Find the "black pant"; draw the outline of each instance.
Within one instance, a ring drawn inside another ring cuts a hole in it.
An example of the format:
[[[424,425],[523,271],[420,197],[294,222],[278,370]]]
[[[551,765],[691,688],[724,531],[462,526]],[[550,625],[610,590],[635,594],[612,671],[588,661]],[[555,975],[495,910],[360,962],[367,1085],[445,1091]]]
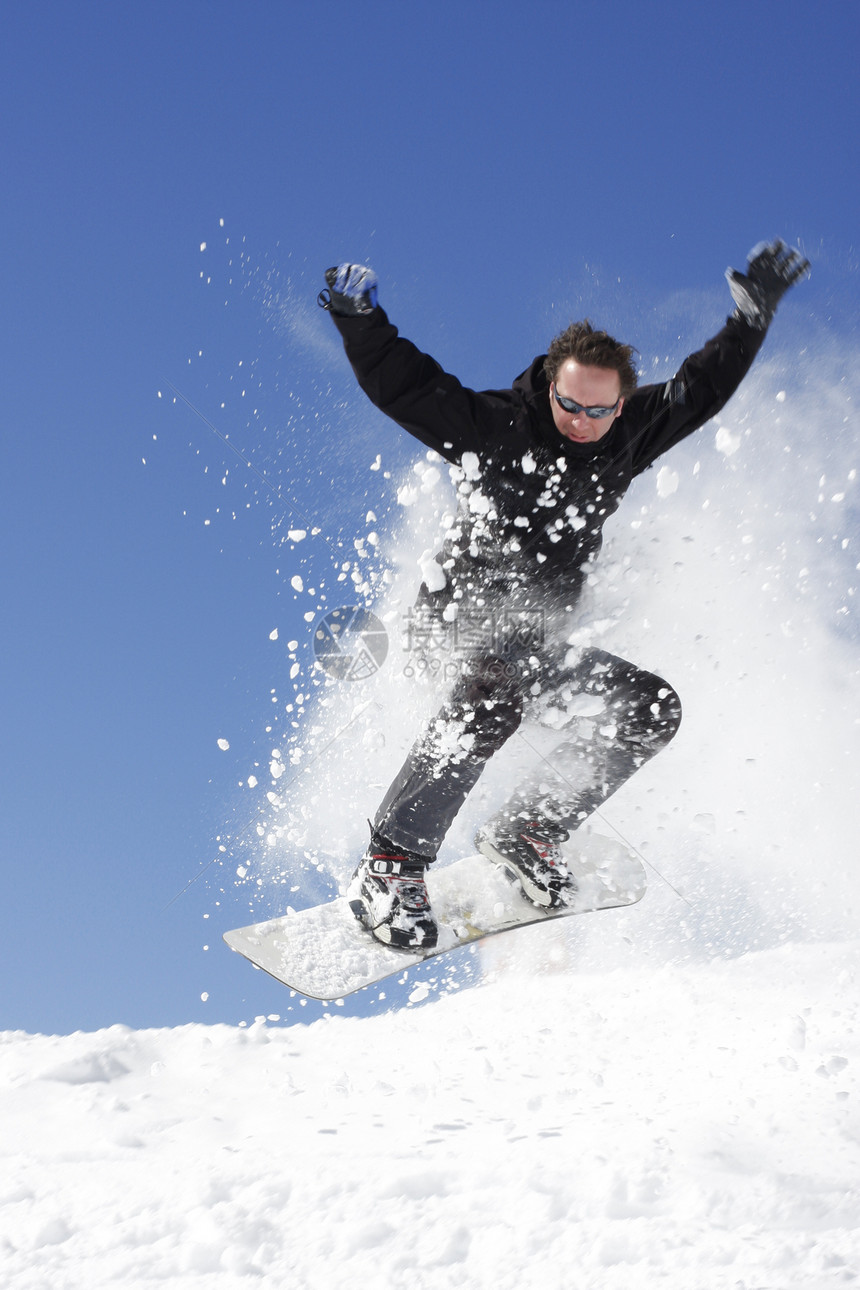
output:
[[[529,709],[553,708],[556,718],[570,706],[574,712],[564,722],[560,743],[517,788],[502,810],[507,819],[548,820],[572,831],[675,735],[681,720],[681,706],[677,693],[661,678],[607,652],[587,650],[573,667],[545,658],[525,661],[488,654],[476,655],[465,669],[446,704],[419,737],[379,808],[373,825],[377,832],[401,847],[433,857],[488,761],[516,731]]]

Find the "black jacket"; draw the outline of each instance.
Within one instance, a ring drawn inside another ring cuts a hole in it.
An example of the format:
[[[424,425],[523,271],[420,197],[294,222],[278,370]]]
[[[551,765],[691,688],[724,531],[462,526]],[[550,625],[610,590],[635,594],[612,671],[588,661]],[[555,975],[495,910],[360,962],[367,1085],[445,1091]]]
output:
[[[440,609],[454,600],[469,605],[564,608],[575,604],[589,565],[600,551],[603,524],[616,509],[634,477],[651,466],[656,458],[719,413],[748,371],[765,335],[735,316],[700,351],[688,357],[670,382],[638,388],[627,400],[608,433],[595,444],[579,445],[562,436],[553,422],[542,355],[508,389],[477,392],[466,387],[398,333],[379,306],[369,314],[348,317],[332,314],[359,384],[374,404],[412,435],[458,468],[459,507],[437,559],[445,574],[445,588],[422,588],[424,597]]]

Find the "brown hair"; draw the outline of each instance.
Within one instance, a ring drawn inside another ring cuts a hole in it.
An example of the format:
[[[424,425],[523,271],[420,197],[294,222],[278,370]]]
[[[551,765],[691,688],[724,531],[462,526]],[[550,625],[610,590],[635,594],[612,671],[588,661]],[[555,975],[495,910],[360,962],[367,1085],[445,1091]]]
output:
[[[559,369],[568,358],[586,366],[593,366],[616,371],[620,379],[620,397],[627,397],[637,386],[637,376],[632,357],[637,351],[631,346],[620,343],[604,331],[594,329],[588,320],[570,323],[566,330],[554,338],[550,345],[544,361],[544,371],[549,382],[555,381]]]

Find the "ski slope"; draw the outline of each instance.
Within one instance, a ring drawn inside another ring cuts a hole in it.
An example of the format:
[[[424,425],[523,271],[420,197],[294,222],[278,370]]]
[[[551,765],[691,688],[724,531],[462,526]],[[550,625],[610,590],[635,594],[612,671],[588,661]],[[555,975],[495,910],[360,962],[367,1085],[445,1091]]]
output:
[[[814,1290],[854,1284],[860,1276],[859,940],[789,945],[722,961],[577,974],[553,970],[544,928],[512,934],[481,986],[368,1019],[332,1016],[288,1029],[261,1018],[248,1028],[198,1025],[136,1032],[122,1027],[58,1037],[6,1033],[0,1044],[0,1078],[4,1087],[0,1152],[0,1256],[4,1284],[17,1290],[114,1287],[229,1290],[246,1286],[284,1290],[444,1290],[458,1284],[479,1290],[627,1290],[638,1285],[680,1290]]]

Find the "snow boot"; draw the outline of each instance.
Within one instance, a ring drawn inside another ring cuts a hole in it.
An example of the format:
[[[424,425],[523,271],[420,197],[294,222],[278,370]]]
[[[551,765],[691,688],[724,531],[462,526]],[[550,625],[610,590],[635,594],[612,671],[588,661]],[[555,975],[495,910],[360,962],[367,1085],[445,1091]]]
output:
[[[511,820],[503,816],[497,816],[478,830],[475,839],[478,850],[488,859],[502,868],[512,880],[520,885],[525,896],[539,908],[553,909],[570,905],[577,891],[576,882],[564,862],[559,844],[569,837],[568,830],[560,825],[545,821]]]
[[[372,832],[370,846],[358,866],[347,889],[347,900],[354,915],[377,940],[394,948],[409,950],[434,949],[438,938],[438,927],[431,908],[426,886],[425,873],[433,858],[397,848],[394,844]]]

